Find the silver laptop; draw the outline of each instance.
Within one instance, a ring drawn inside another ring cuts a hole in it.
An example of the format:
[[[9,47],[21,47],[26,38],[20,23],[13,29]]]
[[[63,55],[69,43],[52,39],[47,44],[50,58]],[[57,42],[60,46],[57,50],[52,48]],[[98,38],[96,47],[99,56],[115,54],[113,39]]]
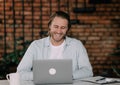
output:
[[[72,82],[72,60],[68,59],[53,60],[49,59],[50,60],[34,60],[33,63],[33,80],[34,84],[71,84]]]

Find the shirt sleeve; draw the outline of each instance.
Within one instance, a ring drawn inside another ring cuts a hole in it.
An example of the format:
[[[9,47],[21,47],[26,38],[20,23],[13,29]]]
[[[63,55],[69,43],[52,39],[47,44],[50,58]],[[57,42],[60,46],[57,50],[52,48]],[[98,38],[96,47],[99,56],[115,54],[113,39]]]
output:
[[[92,67],[89,60],[87,52],[85,48],[81,42],[79,43],[78,41],[77,46],[77,68],[78,66],[77,71],[76,69],[73,73],[73,78],[76,79],[89,77],[93,76]]]
[[[32,64],[35,51],[35,43],[34,42],[32,43],[31,44],[28,48],[25,54],[19,64],[17,68],[17,72],[20,74],[20,78],[23,80],[33,80],[33,72],[31,71],[32,67]]]

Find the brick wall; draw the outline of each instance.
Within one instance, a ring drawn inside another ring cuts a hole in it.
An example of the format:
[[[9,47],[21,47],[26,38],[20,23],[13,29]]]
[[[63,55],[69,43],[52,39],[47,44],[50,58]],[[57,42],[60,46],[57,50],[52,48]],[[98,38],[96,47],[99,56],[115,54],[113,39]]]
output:
[[[71,20],[79,20],[79,23],[75,24],[73,24],[71,29],[69,33],[70,36],[81,40],[84,44],[86,48],[87,49],[91,64],[92,64],[94,73],[96,75],[100,74],[103,70],[106,70],[110,68],[111,61],[109,55],[109,54],[113,52],[113,49],[117,47],[120,43],[120,5],[119,7],[120,1],[118,0],[109,0],[113,2],[111,3],[105,3],[93,4],[88,2],[91,0],[86,0],[86,6],[89,7],[95,7],[96,9],[95,11],[84,13],[86,12],[78,13],[73,12],[73,10],[76,6],[80,8],[84,8],[84,0],[60,0],[0,0],[0,57],[1,59],[4,53],[4,48],[6,47],[6,50],[7,53],[13,52],[15,47],[14,43],[15,39],[17,39],[24,36],[24,41],[38,39],[45,35],[40,35],[40,32],[49,30],[48,29],[47,24],[49,17],[51,13],[56,11],[57,10],[62,10],[67,12],[70,14]],[[21,49],[24,47],[22,46],[16,46],[16,49]],[[4,46],[5,40],[5,36],[6,38],[6,46],[5,45]],[[77,4],[76,5],[76,1],[77,1]]]

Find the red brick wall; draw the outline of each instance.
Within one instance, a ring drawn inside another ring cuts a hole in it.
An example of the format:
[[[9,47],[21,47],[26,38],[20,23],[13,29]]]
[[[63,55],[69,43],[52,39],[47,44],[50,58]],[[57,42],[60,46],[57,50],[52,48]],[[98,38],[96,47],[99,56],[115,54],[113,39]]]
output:
[[[6,23],[6,41],[7,41],[6,45],[7,49],[7,53],[12,52],[13,52],[14,44],[14,36],[13,32],[15,27],[15,33],[16,39],[22,36],[23,36],[23,26],[24,28],[24,35],[25,41],[28,40],[32,40],[32,27],[33,29],[33,39],[37,39],[41,38],[39,34],[40,31],[47,31],[48,29],[47,24],[49,17],[51,13],[56,11],[57,10],[62,10],[68,12],[69,12],[71,19],[77,19],[81,22],[78,24],[72,25],[69,35],[76,38],[81,40],[84,44],[86,48],[87,49],[91,64],[92,64],[94,72],[95,75],[100,74],[104,69],[108,69],[111,68],[110,65],[111,61],[108,55],[113,52],[113,50],[119,43],[120,45],[120,5],[119,7],[120,1],[118,0],[111,0],[112,2],[113,3],[105,4],[89,4],[89,0],[85,0],[87,1],[86,3],[88,7],[96,7],[96,11],[88,13],[75,13],[74,14],[73,9],[75,6],[75,0],[29,0],[5,0],[5,11],[6,17],[5,15]],[[0,0],[0,57],[1,59],[4,52],[4,34],[5,36],[4,29],[4,21],[4,0]],[[83,3],[84,0],[78,0],[78,7],[82,8],[84,6]],[[19,49],[23,48],[23,46],[18,46],[15,48]],[[23,6],[22,5],[22,1],[24,1],[24,10],[22,11]],[[15,19],[15,23],[14,25],[14,21]],[[24,26],[22,25],[24,22]],[[14,1],[14,5],[13,2],[13,1]],[[51,1],[51,6],[50,4]]]

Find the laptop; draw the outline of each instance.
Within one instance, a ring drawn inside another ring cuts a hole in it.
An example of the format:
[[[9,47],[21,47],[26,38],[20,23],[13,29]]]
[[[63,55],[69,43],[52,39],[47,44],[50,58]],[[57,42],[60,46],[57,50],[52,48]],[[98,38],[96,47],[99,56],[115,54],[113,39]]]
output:
[[[61,59],[59,60],[55,59],[51,60],[53,59],[48,59],[46,60],[34,60],[33,63],[33,80],[34,84],[71,84],[73,83],[72,76],[72,60],[70,59]]]

